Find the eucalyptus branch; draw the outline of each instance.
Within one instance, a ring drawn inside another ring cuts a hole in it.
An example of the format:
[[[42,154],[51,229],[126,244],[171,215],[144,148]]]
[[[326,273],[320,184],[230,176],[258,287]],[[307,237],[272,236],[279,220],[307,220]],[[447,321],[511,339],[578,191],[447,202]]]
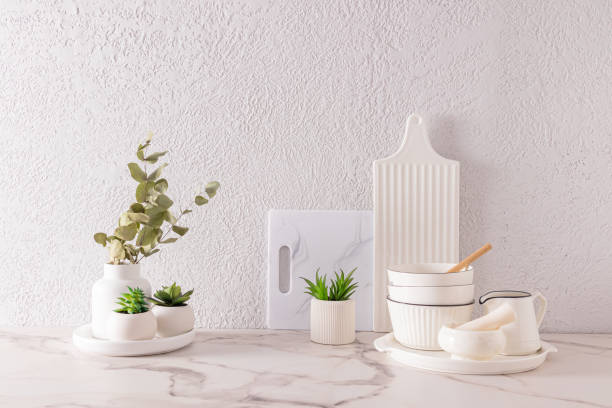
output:
[[[176,219],[170,209],[174,203],[166,193],[168,189],[168,181],[160,176],[167,163],[162,164],[148,175],[147,164],[154,164],[168,152],[166,151],[147,154],[151,141],[151,134],[143,144],[139,144],[136,154],[138,160],[143,163],[144,171],[138,163],[131,162],[127,165],[133,179],[138,182],[135,194],[136,201],[119,217],[119,225],[114,231],[112,235],[101,233],[94,234],[94,240],[101,245],[109,247],[111,262],[117,264],[124,260],[137,264],[145,257],[151,256],[161,250],[156,247],[161,243],[167,244],[175,242],[187,233],[189,229],[178,224],[184,215],[193,211],[183,209]],[[194,202],[198,207],[208,203],[216,194],[220,186],[218,182],[214,181],[208,183],[205,188],[206,198],[203,194],[195,195]],[[165,239],[171,231],[175,232],[179,237]],[[163,231],[164,222],[168,224],[167,231]]]

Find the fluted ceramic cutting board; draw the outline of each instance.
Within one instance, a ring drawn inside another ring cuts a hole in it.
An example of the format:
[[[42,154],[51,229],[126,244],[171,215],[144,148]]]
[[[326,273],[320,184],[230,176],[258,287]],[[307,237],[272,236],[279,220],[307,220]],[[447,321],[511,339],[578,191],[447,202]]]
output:
[[[432,148],[423,120],[419,115],[414,114],[407,118],[405,135],[400,149],[391,156],[374,162],[374,331],[390,331],[391,327],[386,303],[387,289],[386,266],[408,263],[435,262],[457,262],[459,253],[459,162],[443,158]]]
[[[354,275],[359,286],[353,297],[356,304],[356,330],[372,330],[373,296],[372,290],[373,270],[373,226],[372,211],[311,211],[289,210],[270,210],[268,216],[268,288],[267,327],[274,329],[309,329],[310,296],[304,293],[305,285],[302,276],[314,281],[315,271],[320,267],[320,273],[327,273],[328,279],[341,267],[346,273],[355,267],[359,267]]]

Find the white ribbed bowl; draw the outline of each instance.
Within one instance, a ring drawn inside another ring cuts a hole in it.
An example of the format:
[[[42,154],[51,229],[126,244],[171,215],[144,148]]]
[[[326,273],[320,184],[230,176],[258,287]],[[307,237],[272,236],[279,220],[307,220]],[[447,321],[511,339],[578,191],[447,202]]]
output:
[[[310,335],[313,342],[324,344],[335,345],[347,344],[353,342],[355,338],[355,302],[351,299],[344,301],[324,301],[313,298],[311,299],[310,316]]]
[[[474,270],[472,266],[458,272],[450,273],[445,273],[456,264],[449,263],[423,263],[421,264],[406,264],[390,266],[387,269],[387,273],[389,284],[396,286],[445,286],[468,285],[473,283],[473,274]]]
[[[438,340],[438,334],[441,328],[445,325],[458,325],[470,321],[473,309],[474,301],[468,304],[452,306],[434,306],[416,305],[398,302],[388,299],[387,302],[394,334],[395,338],[401,344],[407,347],[424,350],[441,350]]]
[[[388,285],[389,299],[397,302],[420,305],[464,305],[474,301],[474,284],[469,285],[451,286],[400,286]]]

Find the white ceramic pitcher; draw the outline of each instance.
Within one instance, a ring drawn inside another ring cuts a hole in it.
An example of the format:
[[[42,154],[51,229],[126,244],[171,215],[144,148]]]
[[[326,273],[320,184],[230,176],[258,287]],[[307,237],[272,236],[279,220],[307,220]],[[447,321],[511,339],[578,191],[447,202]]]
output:
[[[509,304],[516,313],[516,321],[500,328],[506,336],[506,345],[502,354],[509,355],[526,355],[534,353],[540,349],[539,328],[543,320],[546,311],[547,301],[545,297],[538,291],[531,293],[524,291],[515,291],[509,290],[505,291],[495,291],[489,292],[480,297],[479,303],[484,305],[487,314],[505,303]],[[535,300],[540,299],[540,304],[536,309]]]

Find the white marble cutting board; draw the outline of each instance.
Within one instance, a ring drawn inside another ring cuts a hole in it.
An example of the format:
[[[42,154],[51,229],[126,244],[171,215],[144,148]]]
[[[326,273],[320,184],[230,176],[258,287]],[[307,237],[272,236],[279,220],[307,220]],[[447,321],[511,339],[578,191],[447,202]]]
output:
[[[268,288],[267,327],[274,329],[309,329],[309,309],[311,297],[305,293],[305,282],[299,277],[303,276],[314,281],[315,271],[320,267],[320,273],[327,274],[329,280],[340,267],[346,272],[358,267],[354,275],[360,285],[353,297],[356,304],[356,330],[372,330],[373,326],[373,215],[372,211],[332,211],[270,210],[268,214]],[[281,292],[279,285],[280,253],[283,246],[289,247],[284,250],[288,256],[288,283],[284,287],[286,293]]]

